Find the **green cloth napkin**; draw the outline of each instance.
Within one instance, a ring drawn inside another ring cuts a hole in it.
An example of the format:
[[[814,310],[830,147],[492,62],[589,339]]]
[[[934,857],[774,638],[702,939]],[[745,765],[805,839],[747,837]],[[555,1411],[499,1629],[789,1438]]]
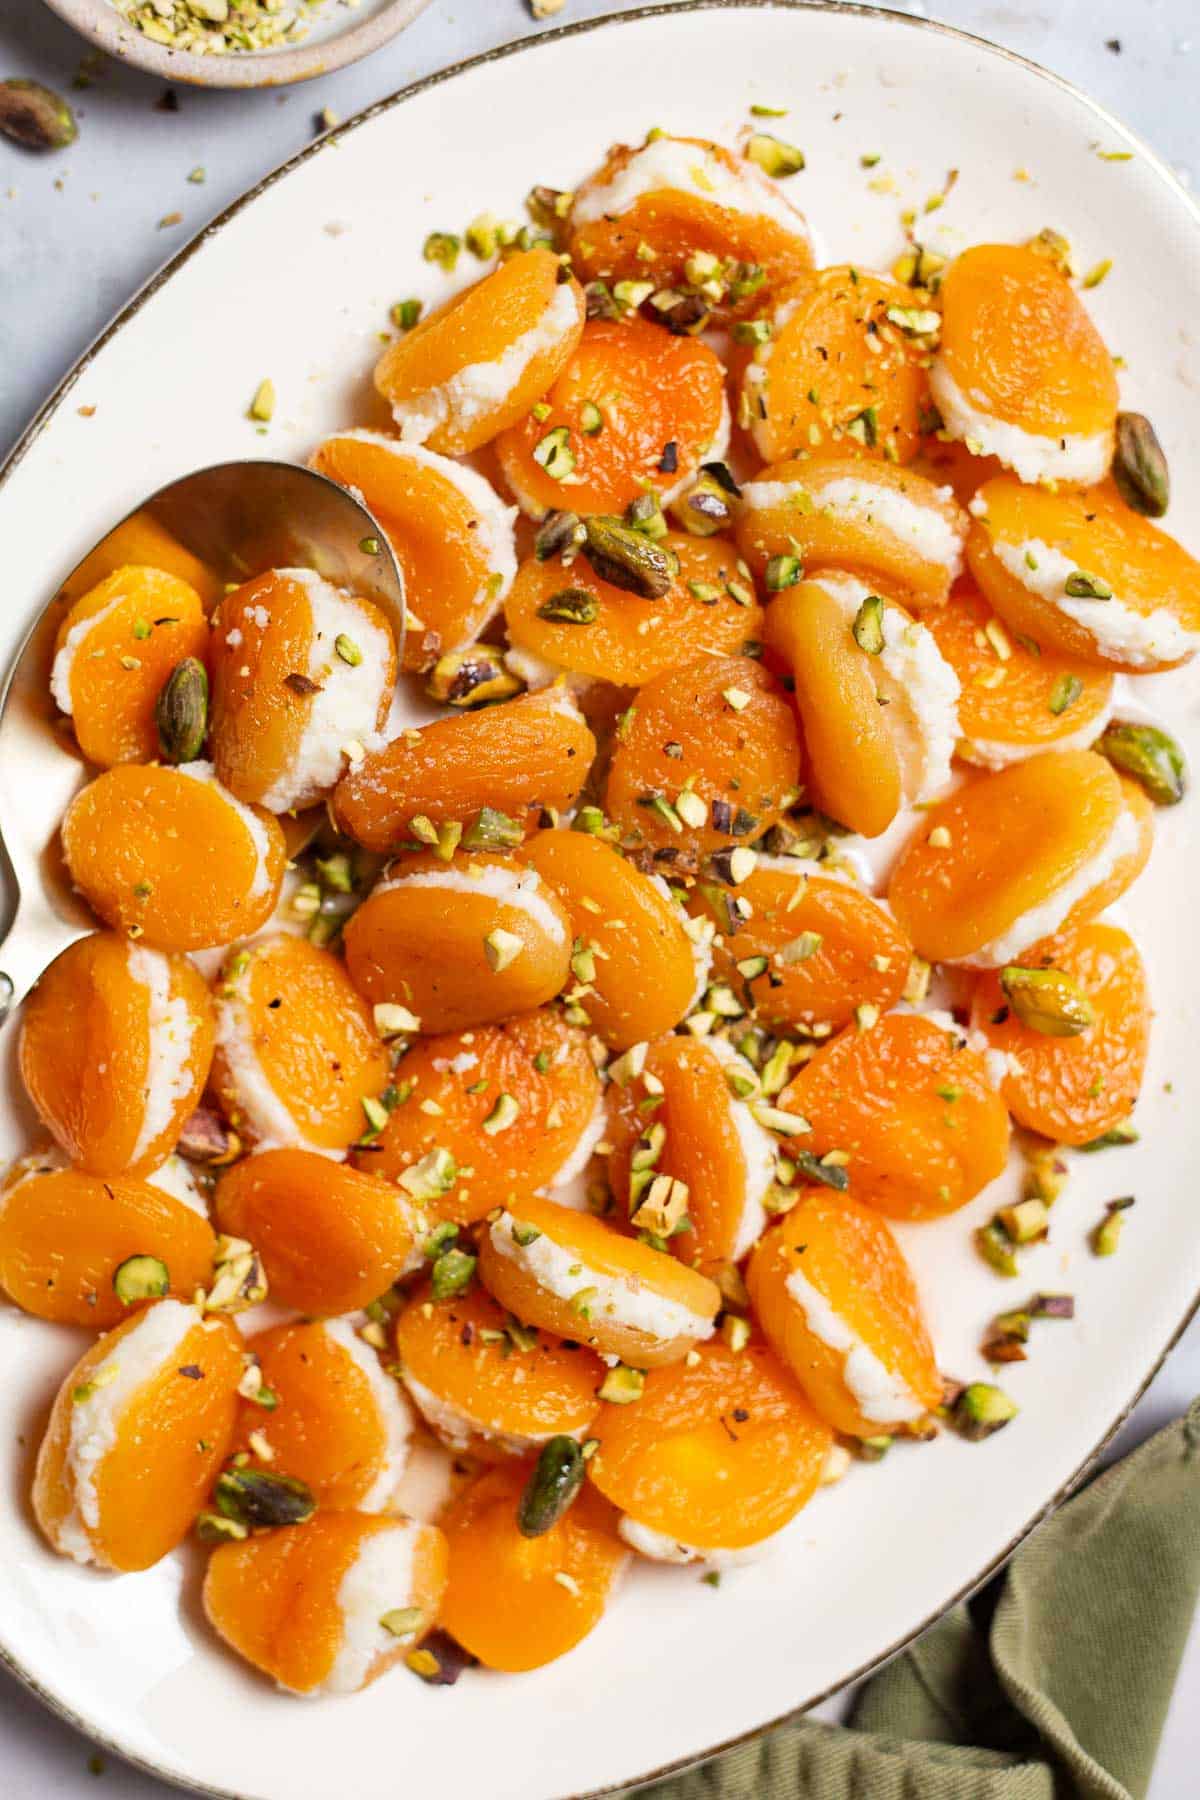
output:
[[[1200,1405],[1197,1399],[1186,1414],[1092,1481],[1038,1528],[995,1580],[969,1603],[955,1609],[871,1679],[859,1695],[851,1727],[828,1726],[802,1716],[689,1772],[636,1790],[643,1800],[1135,1800],[1144,1796],[1200,1587]]]

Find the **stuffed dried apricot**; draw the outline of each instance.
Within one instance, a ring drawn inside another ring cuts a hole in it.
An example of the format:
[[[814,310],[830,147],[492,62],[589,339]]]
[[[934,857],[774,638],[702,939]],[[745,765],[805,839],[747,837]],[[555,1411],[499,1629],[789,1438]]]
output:
[[[641,1397],[634,1406],[602,1408],[595,1428],[600,1446],[588,1466],[589,1479],[621,1512],[619,1534],[635,1549],[657,1561],[734,1563],[759,1549],[797,1515],[815,1492],[833,1436],[763,1342],[752,1342],[735,1352],[719,1341],[703,1345],[686,1363],[649,1371]]]
[[[231,1648],[289,1692],[307,1695],[341,1695],[359,1692],[414,1649],[437,1620],[446,1581],[446,1544],[436,1526],[353,1512],[323,1512],[304,1523],[217,1547],[209,1561],[202,1598],[208,1621]]]
[[[535,519],[566,505],[579,514],[617,514],[649,488],[666,495],[680,488],[705,459],[724,455],[729,425],[722,366],[714,351],[697,338],[670,335],[664,328],[634,316],[623,323],[599,318],[588,322],[577,350],[537,411],[511,424],[495,444],[502,475],[523,510]]]
[[[850,1198],[814,1192],[801,1201],[758,1245],[747,1271],[747,1282],[757,1317],[778,1355],[806,1393],[817,1414],[836,1431],[866,1439],[917,1419],[940,1403],[943,1389],[913,1276],[887,1225],[868,1207]]]
[[[517,571],[513,535],[514,509],[504,504],[485,478],[471,468],[412,443],[364,431],[350,431],[326,439],[311,458],[311,466],[360,495],[386,534],[404,578],[406,612],[405,669],[426,669],[441,656],[471,644],[499,608]]]
[[[1053,977],[1063,975],[1082,998],[1089,1024],[1065,1036],[1024,1024],[997,975],[983,975],[975,989],[971,1023],[1008,1062],[1001,1090],[1009,1110],[1020,1124],[1060,1143],[1081,1144],[1103,1135],[1127,1117],[1136,1100],[1144,1073],[1149,1037],[1150,1007],[1144,966],[1133,939],[1116,926],[1093,920],[1036,944],[1022,954],[1021,966],[1033,972],[1033,983],[1049,981],[1049,993],[1042,1006],[1056,1007]]]
[[[369,1305],[409,1266],[413,1251],[413,1233],[404,1194],[388,1182],[303,1149],[263,1150],[233,1165],[220,1177],[214,1206],[221,1231],[253,1243],[261,1255],[274,1300],[310,1315],[339,1315]]]
[[[200,1099],[213,1055],[214,1026],[211,1002],[200,974],[189,962],[100,931],[73,943],[45,970],[25,1003],[18,1051],[22,1081],[40,1116],[71,1159],[90,1173],[138,1175],[156,1168],[174,1147],[184,1123]]]
[[[819,1158],[838,1151],[845,1159],[852,1193],[897,1219],[935,1218],[957,1210],[1003,1171],[1007,1157],[1010,1121],[994,1085],[990,1065],[949,1019],[891,1012],[868,1027],[851,1027],[816,1054],[791,1081],[778,1103],[786,1110],[802,1115],[811,1125],[801,1144]]]
[[[516,1511],[534,1465],[521,1463],[496,1466],[476,1477],[456,1498],[440,1521],[449,1546],[449,1579],[440,1619],[446,1630],[486,1667],[515,1673],[540,1667],[571,1650],[598,1623],[629,1553],[616,1534],[616,1516],[606,1501],[585,1485],[564,1515],[545,1533],[529,1539],[519,1531]]]
[[[556,380],[578,343],[585,319],[584,297],[577,281],[565,279],[557,257],[541,247],[511,258],[437,309],[386,349],[375,370],[375,387],[389,404],[402,437],[454,456],[477,448],[520,419]]]
[[[120,567],[76,600],[58,628],[50,689],[61,712],[72,717],[76,739],[85,757],[104,768],[128,761],[150,761],[160,755],[155,710],[161,686],[177,663],[187,658],[206,659],[209,631],[200,596],[189,583],[159,569],[133,565]]]
[[[355,1153],[358,1164],[398,1187],[431,1224],[441,1218],[467,1225],[526,1189],[562,1186],[584,1167],[602,1133],[604,1120],[600,1088],[584,1033],[564,1023],[560,1014],[545,1008],[505,1023],[419,1041],[405,1056],[395,1076],[401,1097],[376,1141]]]
[[[124,1572],[149,1568],[176,1546],[189,1531],[231,1443],[243,1366],[239,1333],[227,1319],[204,1317],[195,1308],[168,1297],[147,1308],[93,1344],[68,1375],[58,1393],[38,1455],[33,1492],[33,1508],[42,1531],[55,1549],[79,1562]]]
[[[223,586],[217,573],[184,547],[150,512],[143,510],[128,517],[112,530],[74,570],[60,592],[60,600],[70,606],[120,569],[136,566],[172,576],[190,586],[200,597],[203,608],[208,614],[221,597]]]
[[[430,854],[397,860],[348,923],[345,934],[347,970],[358,989],[370,1003],[400,1003],[419,1018],[423,1032],[442,1033],[499,1020],[532,1009],[553,998],[569,979],[573,933],[570,917],[553,889],[537,872],[506,856],[460,856],[447,863]]]
[[[61,826],[63,849],[71,878],[102,921],[163,950],[191,950],[225,945],[260,929],[275,908],[286,859],[285,841],[277,822],[259,809],[242,804],[217,781],[210,763],[194,762],[175,767],[122,765],[98,776],[70,802]]]
[[[611,762],[606,791],[607,810],[628,841],[663,853],[663,859],[686,865],[706,853],[756,838],[774,825],[796,796],[800,774],[800,750],[794,715],[780,684],[755,659],[711,658],[669,671],[642,688],[622,729]]]
[[[888,897],[894,914],[922,957],[991,968],[1016,959],[1031,943],[1100,912],[1131,884],[1149,856],[1153,833],[1152,808],[1140,791],[1120,779],[1104,759],[1088,751],[1052,751],[975,779],[929,811],[903,851],[892,874]]]
[[[930,374],[931,391],[946,431],[967,442],[978,455],[995,455],[1025,482],[1058,481],[1086,484],[1102,479],[1111,458],[1118,397],[1114,364],[1078,294],[1053,260],[1026,246],[983,244],[966,249],[944,272],[939,290],[942,318],[939,349]]]
[[[596,743],[571,695],[557,686],[467,715],[438,720],[422,729],[406,731],[381,750],[370,754],[339,783],[332,802],[338,827],[368,848],[385,852],[415,844],[413,821],[466,826],[462,841],[466,849],[500,848],[517,841],[542,807],[565,810],[578,798],[596,753]]]
[[[342,962],[330,952],[293,935],[280,934],[238,951],[228,960],[217,989],[217,1044],[212,1082],[227,1115],[240,1133],[256,1143],[336,1152],[346,1149],[368,1127],[363,1102],[375,1101],[389,1078],[389,1055],[373,1026],[369,1010],[352,983]]]
[[[489,1291],[524,1323],[587,1343],[602,1354],[616,1356],[641,1369],[681,1359],[696,1342],[711,1336],[721,1296],[717,1287],[703,1275],[640,1240],[622,1235],[598,1218],[532,1195],[516,1200],[490,1224],[480,1243],[480,1274]]]

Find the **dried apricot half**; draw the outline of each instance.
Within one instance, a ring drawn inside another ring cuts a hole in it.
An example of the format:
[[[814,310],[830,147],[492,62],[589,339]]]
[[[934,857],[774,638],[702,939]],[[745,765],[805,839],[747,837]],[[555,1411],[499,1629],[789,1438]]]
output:
[[[99,931],[73,943],[48,966],[25,1002],[18,1050],[20,1073],[33,1105],[68,1156],[90,1174],[143,1174],[159,1166],[174,1147],[184,1123],[200,1100],[213,1058],[214,1014],[203,979],[190,962]]]
[[[846,1435],[868,1438],[917,1419],[940,1403],[943,1392],[915,1281],[902,1253],[886,1224],[868,1206],[848,1197],[812,1192],[761,1240],[747,1270],[747,1282],[757,1317],[775,1350],[802,1388],[820,1419]]]
[[[578,344],[585,317],[584,295],[576,280],[565,278],[557,257],[543,247],[510,257],[478,282],[460,292],[388,346],[375,369],[375,387],[390,406],[403,438],[453,456],[475,449],[515,423],[553,384]]]
[[[38,1454],[32,1503],[40,1528],[55,1549],[77,1561],[126,1573],[150,1567],[176,1546],[189,1531],[231,1443],[243,1366],[240,1335],[228,1319],[209,1317],[173,1298],[162,1298],[91,1345],[60,1387]]]
[[[185,548],[150,512],[143,510],[128,517],[110,532],[72,573],[58,597],[70,606],[121,568],[137,566],[173,576],[190,586],[200,597],[205,613],[211,612],[224,590],[218,573]]]

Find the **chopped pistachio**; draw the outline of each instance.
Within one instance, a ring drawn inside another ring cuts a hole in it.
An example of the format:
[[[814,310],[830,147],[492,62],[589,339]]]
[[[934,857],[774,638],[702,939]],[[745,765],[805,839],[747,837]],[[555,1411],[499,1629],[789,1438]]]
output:
[[[655,541],[641,526],[649,522],[649,516],[635,523],[609,516],[596,515],[587,519],[583,554],[602,580],[647,599],[661,598],[669,592],[678,570],[678,559],[668,547]],[[662,518],[655,499],[654,511]]]
[[[576,464],[575,454],[570,445],[570,432],[567,426],[557,426],[543,436],[533,447],[532,454],[534,459],[553,480],[563,481],[574,471]]]
[[[1066,711],[1079,699],[1083,692],[1083,682],[1078,675],[1068,672],[1060,676],[1054,686],[1048,704],[1049,711],[1056,716],[1060,716]]]
[[[276,389],[272,380],[266,378],[261,381],[256,389],[249,406],[248,415],[253,421],[270,422],[274,414],[276,403]]]
[[[213,1281],[203,1303],[205,1311],[236,1313],[261,1303],[267,1297],[268,1283],[260,1257],[248,1241],[221,1234],[217,1239],[213,1265]]]
[[[218,1511],[226,1517],[249,1528],[274,1528],[301,1524],[311,1519],[318,1507],[310,1487],[293,1477],[264,1470],[243,1467],[226,1469],[218,1478],[213,1492]]]
[[[576,587],[569,587],[559,591],[543,602],[536,609],[538,617],[551,622],[586,625],[595,621],[599,614],[599,603],[595,595],[587,589]]]
[[[1125,1196],[1107,1203],[1105,1217],[1092,1233],[1091,1244],[1094,1253],[1099,1256],[1108,1256],[1116,1253],[1124,1225],[1124,1213],[1135,1204],[1134,1196]]]
[[[1064,584],[1064,591],[1067,596],[1077,598],[1087,598],[1102,601],[1112,600],[1113,590],[1102,578],[1082,570],[1075,570],[1066,577]]]
[[[519,823],[496,809],[486,805],[480,811],[475,821],[464,832],[461,842],[464,849],[471,850],[514,848],[523,841],[524,833]]]
[[[686,1215],[689,1193],[688,1185],[668,1175],[651,1175],[643,1198],[631,1216],[631,1221],[637,1229],[646,1231],[667,1240],[680,1226]]]
[[[1018,1412],[1016,1404],[998,1388],[987,1383],[976,1382],[965,1386],[953,1407],[953,1421],[960,1434],[973,1441],[981,1440],[1011,1422]]]
[[[683,824],[692,828],[700,828],[705,824],[708,816],[708,809],[702,798],[691,789],[684,789],[677,797],[674,803],[676,813]]]
[[[1029,968],[1014,964],[1004,967],[1000,973],[1000,985],[1016,1016],[1024,1026],[1041,1034],[1056,1037],[1075,1037],[1089,1029],[1096,1018],[1091,1002],[1080,984],[1062,970],[1051,968]]]
[[[767,562],[764,579],[767,590],[772,593],[782,591],[800,582],[803,577],[803,566],[799,557],[793,554],[779,553],[771,557]]]
[[[604,423],[603,415],[599,406],[594,402],[589,400],[584,402],[580,410],[580,427],[584,434],[590,436],[599,435],[603,429]]]
[[[611,1404],[627,1405],[640,1399],[644,1390],[645,1372],[618,1364],[609,1370],[598,1391],[599,1398]]]
[[[458,1181],[458,1166],[453,1156],[445,1149],[436,1146],[398,1176],[399,1184],[414,1200],[423,1201],[436,1198],[450,1191]]]
[[[786,177],[805,168],[805,157],[800,149],[768,134],[755,132],[748,140],[745,149],[746,156],[766,173],[777,179]]]
[[[1066,1161],[1056,1148],[1037,1150],[1028,1156],[1024,1197],[1038,1199],[1048,1206],[1057,1200],[1066,1187],[1069,1171]]]
[[[885,647],[884,624],[884,602],[881,596],[872,593],[864,599],[857,610],[852,627],[854,639],[861,650],[870,655],[879,655]]]
[[[340,660],[352,667],[359,666],[363,660],[362,650],[355,640],[343,633],[335,638],[335,651]]]
[[[112,1278],[112,1285],[118,1299],[126,1306],[145,1300],[159,1298],[169,1293],[170,1279],[167,1264],[153,1255],[137,1254],[126,1258],[117,1267]]]
[[[401,1638],[413,1636],[422,1629],[425,1623],[425,1614],[421,1609],[414,1606],[390,1610],[382,1615],[379,1621],[380,1625],[394,1637]]]
[[[493,972],[501,972],[511,964],[524,950],[524,942],[518,935],[497,926],[484,936],[483,942],[485,955],[489,966]]]
[[[418,299],[411,298],[393,304],[390,310],[390,317],[393,323],[398,329],[406,332],[412,329],[419,321],[424,304]]]
[[[727,1311],[723,1316],[721,1324],[721,1336],[730,1349],[736,1353],[745,1349],[751,1338],[752,1328],[749,1319]]]
[[[448,273],[454,271],[462,246],[461,239],[453,234],[442,232],[433,232],[428,235],[423,245],[422,254],[425,261],[437,264]]]
[[[996,1217],[1001,1227],[1011,1242],[1020,1246],[1039,1240],[1047,1235],[1049,1227],[1049,1213],[1046,1204],[1036,1197],[1029,1197],[999,1210]]]
[[[994,1219],[975,1233],[976,1246],[982,1256],[997,1273],[1007,1277],[1015,1277],[1019,1271],[1017,1261],[1012,1249],[1012,1241],[997,1221]]]
[[[1126,1146],[1138,1141],[1140,1135],[1130,1119],[1126,1119],[1099,1136],[1075,1147],[1083,1152],[1089,1153],[1108,1148]]]
[[[431,1271],[431,1292],[434,1299],[439,1301],[453,1298],[467,1290],[473,1279],[477,1261],[477,1257],[454,1247],[445,1250],[434,1259]]]
[[[520,1113],[520,1105],[510,1093],[502,1092],[498,1096],[488,1116],[483,1120],[481,1128],[488,1136],[495,1136],[510,1128],[515,1122]]]

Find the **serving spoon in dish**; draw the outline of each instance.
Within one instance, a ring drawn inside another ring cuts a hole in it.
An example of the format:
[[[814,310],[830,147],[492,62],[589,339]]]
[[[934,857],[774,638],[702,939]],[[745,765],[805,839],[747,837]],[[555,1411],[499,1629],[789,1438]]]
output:
[[[246,460],[215,465],[181,477],[152,494],[111,530],[80,562],[34,622],[0,688],[0,968],[0,1025],[51,960],[96,924],[71,887],[59,849],[58,825],[67,803],[87,777],[86,767],[63,732],[48,686],[57,632],[68,607],[82,594],[122,564],[152,561],[148,549],[166,539],[203,564],[215,587],[241,583],[270,568],[304,567],[382,607],[394,628],[398,653],[402,651],[405,616],[403,581],[385,534],[356,496],[314,471],[280,462]]]

